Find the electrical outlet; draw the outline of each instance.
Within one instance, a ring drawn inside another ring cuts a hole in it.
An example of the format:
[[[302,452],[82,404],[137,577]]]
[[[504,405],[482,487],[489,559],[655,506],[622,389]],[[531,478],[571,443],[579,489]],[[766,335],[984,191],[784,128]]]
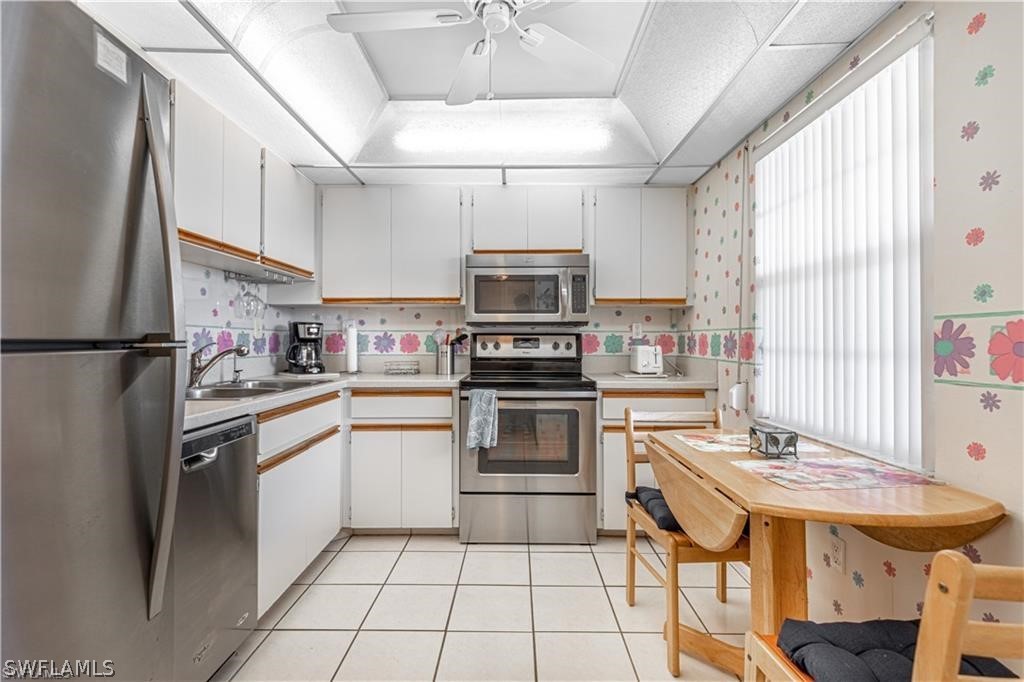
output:
[[[837,535],[829,535],[830,547],[829,551],[830,557],[830,566],[834,569],[845,575],[845,566],[846,542]]]

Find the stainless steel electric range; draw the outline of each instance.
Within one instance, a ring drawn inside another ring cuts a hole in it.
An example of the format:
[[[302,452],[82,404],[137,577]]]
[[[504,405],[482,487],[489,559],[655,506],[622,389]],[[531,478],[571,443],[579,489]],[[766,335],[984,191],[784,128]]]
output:
[[[518,331],[474,333],[471,340],[470,373],[460,384],[461,412],[460,441],[460,541],[465,542],[510,543],[596,543],[596,382],[583,376],[579,333]],[[491,388],[498,393],[498,435],[496,447],[467,449],[465,445],[470,390]]]

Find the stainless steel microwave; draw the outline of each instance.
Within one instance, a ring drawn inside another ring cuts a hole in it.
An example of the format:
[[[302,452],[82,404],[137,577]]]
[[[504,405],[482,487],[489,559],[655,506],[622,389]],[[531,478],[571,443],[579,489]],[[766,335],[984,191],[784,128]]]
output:
[[[472,324],[552,324],[585,325],[589,319],[590,263],[588,254],[477,254],[466,256],[466,322]]]

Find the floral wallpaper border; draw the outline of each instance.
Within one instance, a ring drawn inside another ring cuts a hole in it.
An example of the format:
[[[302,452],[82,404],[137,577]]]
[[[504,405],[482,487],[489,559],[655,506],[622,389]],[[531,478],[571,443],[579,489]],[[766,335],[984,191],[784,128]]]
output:
[[[1024,310],[944,315],[936,315],[933,335],[933,362],[932,371],[934,383],[983,388],[1024,391]]]

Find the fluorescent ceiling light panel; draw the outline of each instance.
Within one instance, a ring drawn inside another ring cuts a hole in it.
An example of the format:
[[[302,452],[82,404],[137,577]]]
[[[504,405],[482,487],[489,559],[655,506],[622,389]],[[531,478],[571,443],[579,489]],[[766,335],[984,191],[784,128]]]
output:
[[[567,165],[572,164],[616,165],[654,162],[654,155],[646,136],[632,115],[618,100],[610,99],[478,101],[466,106],[448,107],[442,101],[389,102],[357,159],[360,164],[526,165],[531,164]]]

